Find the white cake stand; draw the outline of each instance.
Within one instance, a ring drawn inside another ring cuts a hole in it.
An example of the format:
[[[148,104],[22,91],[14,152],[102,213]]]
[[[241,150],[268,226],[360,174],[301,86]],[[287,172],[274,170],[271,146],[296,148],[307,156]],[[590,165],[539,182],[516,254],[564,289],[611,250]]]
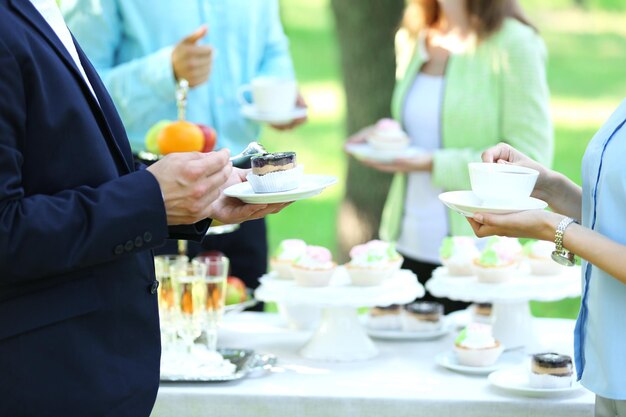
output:
[[[297,286],[293,280],[276,279],[273,275],[267,275],[261,278],[261,285],[255,290],[255,298],[262,301],[287,302],[291,304],[313,305],[321,307],[322,313],[320,324],[312,336],[299,352],[301,356],[311,359],[330,361],[355,361],[368,359],[377,355],[378,350],[365,331],[357,315],[357,308],[362,307],[387,306],[394,304],[406,304],[424,295],[425,291],[413,273],[407,270],[401,270],[380,285],[367,287],[350,286],[348,274],[343,267],[338,267],[329,286],[313,288]]]
[[[579,296],[581,292],[581,272],[580,267],[563,268],[562,272],[558,275],[539,276],[530,274],[529,269],[524,266],[509,280],[502,283],[480,283],[475,276],[463,277],[449,275],[445,267],[438,268],[433,272],[433,276],[426,284],[427,290],[436,297],[445,297],[466,302],[493,303],[493,329],[494,337],[500,341],[507,349],[525,347],[534,341],[530,310],[528,302],[532,300],[541,301],[555,301],[565,298]]]

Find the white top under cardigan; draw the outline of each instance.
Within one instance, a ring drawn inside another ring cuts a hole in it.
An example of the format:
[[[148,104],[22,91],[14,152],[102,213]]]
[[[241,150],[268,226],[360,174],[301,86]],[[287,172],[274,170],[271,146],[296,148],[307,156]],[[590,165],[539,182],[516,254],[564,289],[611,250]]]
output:
[[[432,186],[431,172],[413,172],[408,175],[406,199],[404,205],[404,212],[400,236],[397,243],[397,249],[404,255],[415,260],[436,264],[440,263],[439,256],[439,250],[442,240],[448,234],[447,215],[445,207],[438,199],[441,189]],[[411,145],[427,151],[433,151],[441,147],[441,113],[445,80],[443,76],[436,76],[419,73],[416,78],[414,83],[407,94],[403,110],[404,129],[411,139]]]

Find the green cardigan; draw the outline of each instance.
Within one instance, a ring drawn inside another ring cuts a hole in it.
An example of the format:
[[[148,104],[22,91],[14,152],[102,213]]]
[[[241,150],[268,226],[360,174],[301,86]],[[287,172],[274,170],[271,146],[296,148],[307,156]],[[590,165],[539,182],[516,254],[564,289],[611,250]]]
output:
[[[442,109],[441,147],[433,153],[432,185],[447,191],[471,189],[467,166],[469,162],[480,161],[482,151],[500,142],[506,142],[542,164],[549,166],[552,161],[554,145],[549,110],[549,93],[546,77],[546,47],[539,35],[531,28],[513,19],[507,19],[499,31],[466,52],[450,56],[445,75],[446,80]],[[427,57],[422,42],[413,42],[401,30],[396,39],[397,63],[397,81],[392,102],[392,114],[397,120],[402,121],[403,107],[407,92]],[[396,241],[399,237],[405,203],[406,185],[406,174],[396,174],[391,185],[381,220],[380,237],[385,240]],[[448,210],[449,234],[454,235],[472,235],[472,231],[464,217]]]

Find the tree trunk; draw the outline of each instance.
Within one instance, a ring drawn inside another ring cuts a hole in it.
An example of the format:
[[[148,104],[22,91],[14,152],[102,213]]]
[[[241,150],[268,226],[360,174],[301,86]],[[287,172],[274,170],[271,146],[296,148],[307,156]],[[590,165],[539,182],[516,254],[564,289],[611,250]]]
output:
[[[351,134],[366,126],[371,125],[381,118],[390,116],[391,99],[395,78],[394,35],[400,23],[405,0],[330,0],[335,18],[340,49],[344,84],[347,102],[347,133]],[[382,210],[392,176],[370,169],[351,158],[349,159],[345,197],[340,206],[337,223],[339,256],[339,261],[344,261],[350,248],[354,245],[375,238],[378,233]]]

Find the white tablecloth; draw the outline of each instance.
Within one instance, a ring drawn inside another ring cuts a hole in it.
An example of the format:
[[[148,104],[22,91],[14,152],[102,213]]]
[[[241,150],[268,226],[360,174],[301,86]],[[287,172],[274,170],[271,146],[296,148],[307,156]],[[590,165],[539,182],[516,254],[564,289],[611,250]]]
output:
[[[271,373],[224,384],[190,383],[161,383],[152,417],[223,416],[252,417],[274,416],[287,417],[339,416],[364,417],[442,416],[487,417],[494,416],[572,417],[593,415],[594,394],[582,389],[563,397],[549,398],[531,398],[508,393],[490,385],[486,377],[461,374],[435,365],[434,356],[453,347],[454,333],[433,341],[375,341],[381,353],[375,358],[366,361],[343,363],[326,363],[307,360],[298,356],[298,349],[308,340],[309,332],[288,330],[278,315],[248,312],[227,317],[219,336],[219,345],[223,347],[254,349],[259,352],[276,354],[279,363]],[[564,353],[571,353],[574,322],[570,320],[534,319],[541,346],[532,349],[557,350]]]

